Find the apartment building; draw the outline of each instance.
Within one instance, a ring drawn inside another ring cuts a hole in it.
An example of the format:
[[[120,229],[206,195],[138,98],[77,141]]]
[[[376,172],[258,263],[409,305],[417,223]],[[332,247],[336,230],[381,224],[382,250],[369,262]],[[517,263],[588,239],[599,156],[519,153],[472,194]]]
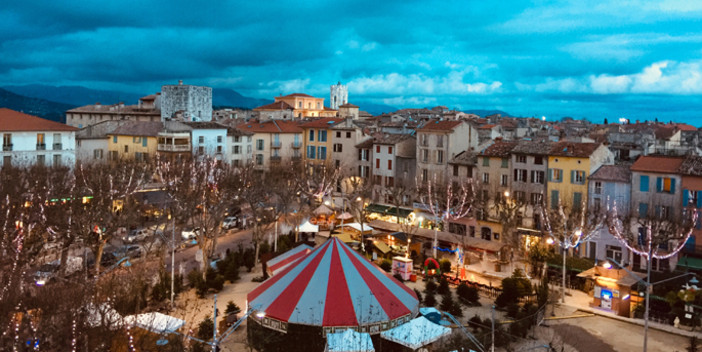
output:
[[[457,121],[437,119],[431,119],[417,129],[417,144],[416,153],[417,169],[416,174],[422,182],[435,179],[437,182],[444,183],[448,181],[448,161],[457,155],[467,150],[471,150],[478,145],[478,134],[474,127],[468,123],[462,120]]]

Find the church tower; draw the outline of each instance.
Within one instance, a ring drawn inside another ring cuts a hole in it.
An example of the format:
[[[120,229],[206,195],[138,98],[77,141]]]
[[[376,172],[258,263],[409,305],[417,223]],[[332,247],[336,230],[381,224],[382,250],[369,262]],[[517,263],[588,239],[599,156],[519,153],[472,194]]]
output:
[[[343,85],[339,82],[337,84],[330,87],[330,108],[337,110],[339,109],[339,106],[348,103],[348,93],[347,86]]]

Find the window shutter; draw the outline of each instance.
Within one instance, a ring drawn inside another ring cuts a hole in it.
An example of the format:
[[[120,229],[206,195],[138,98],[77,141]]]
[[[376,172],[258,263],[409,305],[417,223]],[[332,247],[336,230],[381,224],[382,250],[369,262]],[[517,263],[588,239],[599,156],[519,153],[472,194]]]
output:
[[[671,178],[671,182],[670,193],[673,194],[675,193],[676,180],[675,178]]]
[[[656,183],[656,188],[657,192],[661,192],[662,191],[663,183],[663,179],[660,177],[658,177]]]
[[[639,218],[644,218],[647,216],[647,212],[648,204],[646,203],[639,203]]]
[[[571,179],[570,177],[570,182],[572,183],[576,183],[575,176],[575,171],[573,170],[571,170],[570,175]]]
[[[659,218],[661,214],[661,210],[659,205],[656,205],[655,208],[655,217],[658,218]]]
[[[689,193],[687,189],[683,189],[683,199],[682,206],[684,207],[688,206],[689,200]],[[699,204],[699,199],[698,202]]]
[[[640,176],[640,191],[643,192],[648,192],[649,188],[649,177],[647,176],[642,176],[644,175]]]
[[[548,172],[548,181],[553,181],[553,169],[549,169]]]
[[[697,196],[697,202],[696,207],[698,208],[702,208],[702,194],[701,196],[700,191],[695,191]]]
[[[518,178],[517,173],[518,175],[518,170],[516,169],[514,169],[514,181],[516,182]]]

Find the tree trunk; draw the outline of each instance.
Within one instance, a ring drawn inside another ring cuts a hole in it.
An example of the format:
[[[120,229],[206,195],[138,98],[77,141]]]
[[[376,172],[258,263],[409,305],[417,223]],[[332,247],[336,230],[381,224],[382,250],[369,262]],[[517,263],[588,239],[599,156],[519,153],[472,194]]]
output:
[[[101,261],[104,250],[107,240],[102,240],[102,238],[99,242],[96,252],[95,257],[95,271],[96,275],[99,275],[101,267]]]

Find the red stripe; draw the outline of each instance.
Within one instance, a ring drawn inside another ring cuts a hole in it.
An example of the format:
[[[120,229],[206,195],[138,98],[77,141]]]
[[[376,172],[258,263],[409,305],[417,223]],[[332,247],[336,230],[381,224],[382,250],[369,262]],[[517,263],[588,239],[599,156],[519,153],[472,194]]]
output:
[[[354,309],[347,282],[341,262],[336,244],[337,240],[334,241],[330,266],[323,321],[323,326],[354,326],[358,325],[356,314]]]
[[[268,266],[272,273],[273,272],[279,268],[280,268],[292,262],[293,262],[307,254],[307,250],[304,250],[297,253],[295,253],[287,258],[271,266]]]
[[[300,298],[306,289],[320,262],[328,249],[328,244],[325,249],[318,251],[312,260],[293,280],[266,309],[266,315],[280,320],[287,321],[297,305]]]
[[[247,295],[247,300],[249,303],[254,301],[259,295],[269,288],[283,277],[294,268],[297,266],[291,265],[286,268],[280,273],[270,278],[262,283],[253,290]],[[315,250],[322,250],[323,246]]]
[[[361,263],[358,255],[346,246],[342,246],[344,250],[356,269],[379,303],[389,318],[394,319],[406,315],[412,312],[387,288],[382,284],[378,278]]]

